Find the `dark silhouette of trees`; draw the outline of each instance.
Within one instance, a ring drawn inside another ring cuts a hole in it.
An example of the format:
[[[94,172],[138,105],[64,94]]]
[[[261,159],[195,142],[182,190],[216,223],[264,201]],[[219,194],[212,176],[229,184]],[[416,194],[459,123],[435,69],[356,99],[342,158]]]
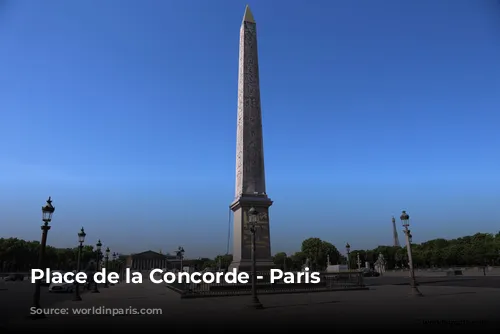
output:
[[[27,241],[16,238],[0,238],[0,272],[26,272],[37,267],[40,244],[38,241]],[[78,254],[78,247],[72,248],[57,248],[47,245],[45,257],[45,264],[47,268],[63,270],[68,271],[76,269],[77,258]],[[82,250],[81,260],[83,270],[96,260],[96,254],[92,245],[85,245]],[[110,258],[110,266],[116,264]]]
[[[500,265],[500,232],[496,234],[481,233],[448,240],[441,238],[427,241],[420,244],[412,244],[413,260],[416,268]],[[284,269],[291,271],[300,270],[308,258],[312,270],[325,270],[328,258],[331,264],[345,264],[346,260],[340,253],[334,245],[319,238],[308,238],[303,241],[299,252],[288,255],[282,252],[276,254],[273,258],[277,268]],[[16,238],[0,238],[0,272],[25,272],[36,267],[40,245],[39,241],[27,241]],[[350,255],[351,268],[356,268],[357,257],[358,253],[362,266],[367,261],[373,264],[381,252],[386,262],[386,268],[390,269],[407,267],[408,261],[406,247],[379,246],[374,249],[368,250],[351,250]],[[46,254],[46,266],[51,269],[68,270],[74,270],[76,266],[78,248],[57,248],[47,245]],[[232,254],[218,255],[215,259],[203,258],[195,261],[196,269],[227,270],[232,260]],[[86,268],[95,261],[96,255],[93,246],[87,244],[82,251],[82,268]],[[121,254],[115,262],[110,259],[110,270],[124,263],[126,256]]]
[[[412,244],[412,250],[413,260],[416,268],[425,268],[440,267],[500,265],[500,232],[496,234],[481,233],[448,240],[441,238],[430,240],[420,244]],[[326,264],[326,255],[330,253],[330,264],[341,264],[346,262],[345,257],[339,254],[335,246],[318,238],[310,238],[303,241],[301,251],[288,256],[282,252],[275,254],[274,259],[277,268],[282,268],[284,263],[288,263],[286,270],[300,270],[308,258],[317,271],[325,268]],[[366,261],[372,264],[377,260],[379,253],[383,255],[386,262],[386,268],[391,269],[407,267],[408,259],[406,247],[379,246],[374,249],[368,250],[351,250],[350,255],[351,268],[357,268],[357,258],[358,254],[363,267]]]
[[[445,267],[462,266],[466,267],[471,266],[500,265],[500,233],[495,234],[483,233],[476,233],[476,234],[448,240],[441,238],[431,240],[418,244],[412,243],[412,254],[414,263],[417,268]],[[362,262],[367,261],[373,263],[381,252],[387,262],[387,268],[390,269],[406,267],[408,262],[406,247],[380,246],[371,250],[352,250],[350,255],[352,263],[356,263],[358,253]]]

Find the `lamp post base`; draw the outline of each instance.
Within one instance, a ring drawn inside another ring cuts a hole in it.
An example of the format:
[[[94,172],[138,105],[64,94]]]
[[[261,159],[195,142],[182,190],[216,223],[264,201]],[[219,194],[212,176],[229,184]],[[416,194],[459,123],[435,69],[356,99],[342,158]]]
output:
[[[33,304],[30,309],[30,314],[28,318],[35,320],[38,319],[44,319],[46,318],[45,314],[39,304]]]
[[[419,290],[416,285],[411,287],[411,291],[410,295],[413,297],[423,297],[423,295]]]
[[[258,298],[254,297],[253,299],[252,297],[252,301],[248,306],[249,308],[256,309],[263,309],[264,307],[262,303],[260,302]]]
[[[93,284],[92,288],[91,293],[100,293],[99,288],[98,290],[98,285],[97,283],[93,283]]]
[[[75,296],[73,299],[73,301],[82,301],[82,300],[81,296],[77,295],[79,296]]]

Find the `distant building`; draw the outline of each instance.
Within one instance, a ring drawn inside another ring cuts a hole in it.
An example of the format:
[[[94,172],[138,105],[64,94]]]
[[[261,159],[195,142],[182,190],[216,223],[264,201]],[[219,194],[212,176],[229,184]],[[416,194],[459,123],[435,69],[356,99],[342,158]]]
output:
[[[193,266],[196,260],[181,259],[175,255],[165,254],[149,250],[144,252],[129,255],[126,260],[126,265],[127,267],[138,271],[156,269],[156,268],[163,269],[181,269],[181,261],[183,266]]]

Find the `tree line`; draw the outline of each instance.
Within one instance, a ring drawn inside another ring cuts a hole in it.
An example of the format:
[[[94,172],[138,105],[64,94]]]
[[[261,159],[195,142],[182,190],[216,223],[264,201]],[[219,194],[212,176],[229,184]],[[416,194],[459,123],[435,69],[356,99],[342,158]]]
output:
[[[38,263],[40,247],[40,242],[36,241],[27,241],[17,238],[0,238],[0,272],[25,272],[38,267]],[[44,267],[48,268],[68,271],[76,269],[78,257],[78,247],[72,248],[57,248],[47,245],[45,250]],[[82,270],[95,263],[98,255],[93,245],[86,245],[82,247],[81,258],[81,266]],[[114,259],[110,256],[108,264],[110,268],[117,267],[120,263],[124,263],[125,256],[121,255]],[[104,259],[104,254],[100,253],[100,260]]]
[[[477,233],[471,236],[466,236],[454,239],[448,239],[440,238],[427,241],[420,244],[411,243],[412,255],[415,268],[451,267],[458,266],[489,266],[500,265],[500,232],[496,234],[484,233]],[[351,269],[357,269],[358,255],[360,263],[363,267],[367,261],[372,267],[381,253],[384,257],[386,269],[406,268],[408,264],[408,254],[406,246],[402,247],[388,246],[379,246],[371,250],[355,249],[349,251],[349,262],[345,256],[340,255],[334,246],[317,238],[310,238],[303,241],[301,251],[289,256],[283,252],[277,253],[274,257],[275,264],[281,268],[291,268],[288,270],[295,270],[300,269],[300,265],[305,263],[306,258],[312,260],[314,270],[320,270],[326,267],[326,255],[330,254],[330,264],[349,264]]]
[[[500,265],[500,232],[496,234],[481,233],[448,240],[441,238],[431,240],[418,244],[412,244],[412,254],[415,267],[420,268],[468,266]],[[407,267],[408,259],[406,247],[380,246],[370,250],[354,249],[349,252],[349,260],[332,244],[319,238],[308,238],[303,241],[299,251],[289,255],[283,252],[279,252],[272,257],[277,268],[289,271],[301,270],[306,262],[311,270],[324,270],[328,264],[350,264],[351,269],[357,268],[358,254],[362,267],[367,261],[373,265],[381,253],[384,257],[387,269],[403,268]],[[39,241],[27,241],[16,238],[0,238],[0,271],[6,272],[13,271],[27,271],[37,267],[40,245]],[[78,248],[58,248],[46,246],[45,266],[53,269],[68,270],[75,270],[78,256]],[[213,259],[205,258],[189,261],[198,270],[226,270],[232,261],[232,254],[219,255]],[[81,258],[82,268],[95,261],[97,256],[94,246],[87,245],[82,248]],[[109,258],[110,267],[125,263],[126,255],[121,255],[114,260]]]
[[[500,232],[496,234],[486,233],[477,233],[471,236],[465,236],[454,239],[437,238],[419,244],[415,243],[411,244],[413,263],[416,268],[452,267],[459,266],[469,267],[476,266],[500,265]],[[408,254],[406,246],[401,247],[389,246],[379,246],[373,249],[366,250],[360,249],[351,249],[349,253],[349,262],[346,256],[342,255],[334,245],[329,242],[314,237],[303,240],[300,251],[290,254],[280,252],[275,254],[272,259],[278,269],[293,271],[301,270],[307,262],[310,269],[320,271],[326,269],[328,261],[332,264],[349,264],[351,269],[356,269],[359,255],[359,261],[363,268],[368,261],[372,267],[381,253],[385,261],[385,267],[389,270],[408,267]],[[232,260],[232,255],[220,255],[213,260],[205,259],[199,261],[198,268],[227,269]]]

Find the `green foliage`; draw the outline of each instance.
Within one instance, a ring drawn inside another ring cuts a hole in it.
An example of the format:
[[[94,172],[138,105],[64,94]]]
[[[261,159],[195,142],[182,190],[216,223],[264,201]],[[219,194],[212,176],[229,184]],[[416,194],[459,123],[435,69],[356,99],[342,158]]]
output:
[[[302,242],[301,252],[310,260],[312,269],[315,270],[321,270],[325,269],[327,264],[328,258],[330,259],[330,263],[334,264],[338,263],[341,257],[339,252],[336,247],[332,244],[328,242],[324,241],[319,238],[308,238]]]
[[[331,264],[338,264],[345,262],[345,258],[340,254],[336,247],[332,244],[319,238],[308,238],[302,242],[301,251],[295,253],[289,256],[283,252],[278,253],[272,258],[277,268],[284,270],[295,271],[300,271],[307,260],[309,260],[310,270],[322,270],[326,269],[328,258],[329,258]]]
[[[224,255],[219,255],[214,258],[215,259],[204,258],[200,259],[199,264],[194,266],[199,270],[209,270],[213,271],[220,270],[227,270],[229,267],[234,257],[230,254],[226,254]]]
[[[290,256],[291,268],[288,270],[294,271],[298,271],[302,269],[302,265],[306,262],[307,257],[305,253],[301,252],[296,252]]]
[[[455,239],[448,240],[441,238],[430,240],[420,244],[412,244],[412,254],[414,263],[417,268],[467,266],[500,265],[500,232],[496,234],[480,233]],[[346,263],[346,258],[340,254],[336,247],[330,243],[319,238],[308,238],[302,242],[301,251],[288,255],[283,252],[277,253],[273,258],[276,267],[285,270],[294,271],[301,270],[308,258],[312,270],[325,270],[328,256],[331,264]],[[36,241],[27,241],[16,238],[0,238],[0,271],[26,271],[37,267],[40,247],[40,243]],[[406,247],[379,246],[371,250],[351,250],[349,257],[351,268],[357,268],[357,254],[363,266],[365,261],[373,263],[377,260],[379,254],[383,254],[387,269],[399,268],[407,266],[408,258]],[[72,270],[76,268],[78,248],[59,249],[47,245],[45,266],[53,269]],[[214,259],[203,258],[195,261],[195,267],[200,270],[205,269],[216,270],[220,269],[227,270],[233,258],[229,253],[225,255],[219,255]],[[82,248],[81,269],[85,270],[95,260],[96,256],[93,246],[87,245]],[[126,256],[120,255],[117,261],[110,259],[109,268],[116,271],[126,260]]]
[[[231,254],[228,254],[224,255],[218,255],[214,260],[215,266],[216,264],[216,269],[220,269],[227,270],[229,267],[233,259],[233,257]]]
[[[280,252],[276,254],[275,254],[273,258],[273,261],[277,268],[282,270],[287,271],[294,266],[291,256],[289,258],[285,252]]]
[[[0,270],[7,271],[27,271],[38,266],[38,262],[40,247],[39,241],[27,241],[16,238],[0,238]],[[45,255],[45,267],[54,269],[71,270],[75,270],[78,256],[78,248],[69,249],[58,249],[47,245]],[[95,259],[96,256],[92,246],[84,246],[82,250],[81,259],[82,269],[84,269],[86,264],[90,261]]]
[[[421,244],[412,244],[412,254],[414,263],[417,268],[469,266],[500,265],[500,232],[495,235],[484,233],[478,233],[474,235],[448,240],[441,238],[430,240]],[[325,270],[328,255],[330,255],[330,264],[346,263],[348,259],[339,254],[338,250],[330,243],[317,238],[308,238],[302,242],[301,251],[288,256],[282,252],[276,254],[273,259],[278,268],[284,268],[286,263],[286,270],[301,270],[308,257],[314,270]],[[379,246],[374,249],[368,250],[352,250],[349,255],[350,268],[357,268],[358,255],[362,267],[366,261],[373,263],[377,260],[379,253],[383,255],[386,262],[386,268],[390,269],[406,267],[408,262],[408,255],[406,247]]]
[[[469,266],[500,265],[500,232],[495,235],[486,233],[477,233],[472,236],[465,236],[460,238],[447,240],[442,238],[427,241],[420,244],[412,244],[412,256],[415,267],[425,268],[436,267]],[[372,263],[377,259],[379,253],[383,254],[386,261],[388,269],[399,268],[407,266],[408,258],[406,247],[380,246],[372,250],[352,250],[350,254],[351,267],[356,267],[357,255],[359,253],[361,262],[368,261]]]

